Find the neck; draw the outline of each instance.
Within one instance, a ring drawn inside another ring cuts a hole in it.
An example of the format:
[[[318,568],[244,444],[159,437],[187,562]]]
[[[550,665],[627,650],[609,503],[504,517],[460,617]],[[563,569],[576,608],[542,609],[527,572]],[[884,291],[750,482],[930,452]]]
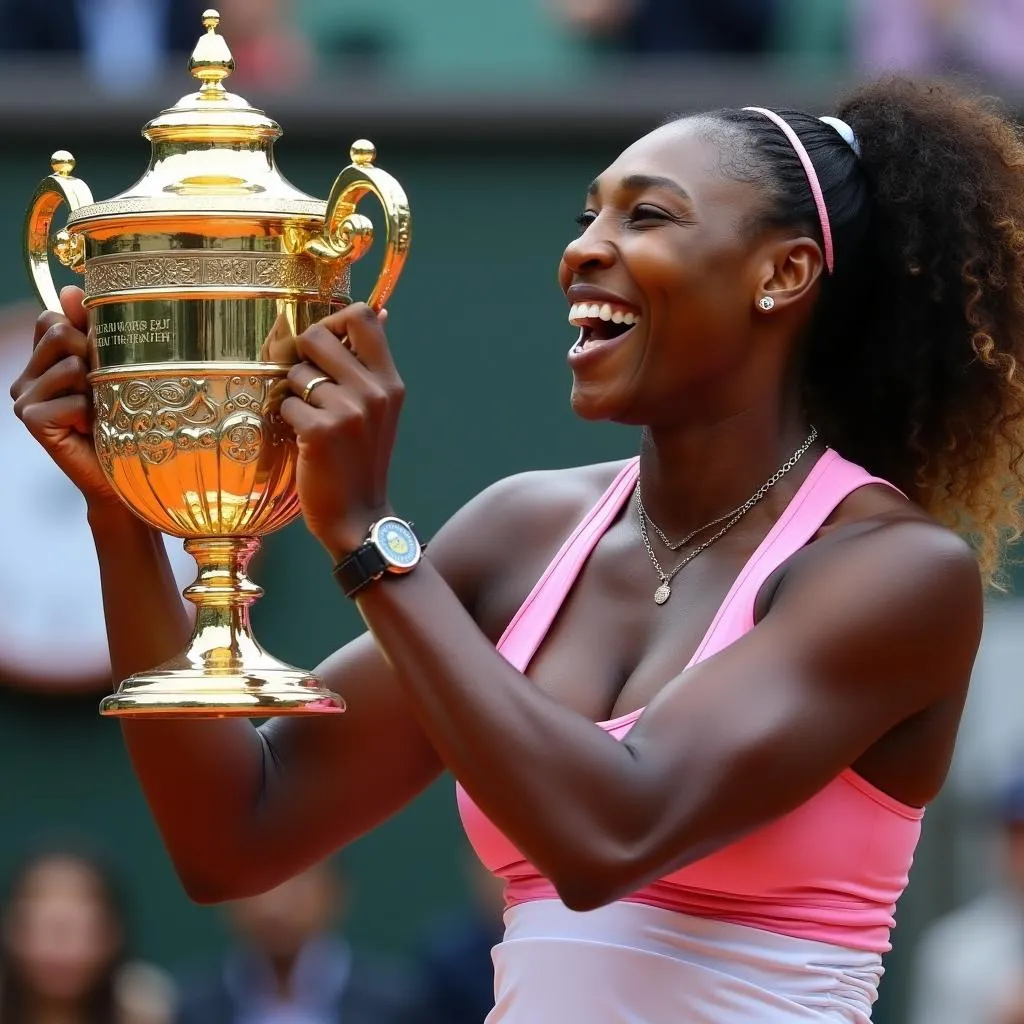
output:
[[[744,503],[805,441],[811,428],[796,411],[781,416],[777,410],[752,409],[709,423],[672,428],[649,428],[644,431],[641,447],[640,481],[644,505],[649,514],[669,536],[682,536]],[[788,500],[815,460],[807,457],[773,489]]]

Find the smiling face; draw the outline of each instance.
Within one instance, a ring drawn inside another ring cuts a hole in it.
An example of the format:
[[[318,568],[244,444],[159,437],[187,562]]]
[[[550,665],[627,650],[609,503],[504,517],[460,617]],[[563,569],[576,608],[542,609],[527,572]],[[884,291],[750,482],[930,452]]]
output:
[[[558,276],[570,302],[569,319],[581,332],[568,357],[573,373],[572,407],[581,417],[637,424],[667,423],[695,412],[695,404],[749,402],[746,389],[781,386],[778,379],[766,380],[765,356],[752,344],[757,320],[756,301],[772,271],[773,256],[764,240],[751,230],[765,200],[758,188],[722,173],[722,146],[742,144],[734,129],[693,118],[663,126],[632,145],[592,184],[581,220],[581,234],[565,250]]]

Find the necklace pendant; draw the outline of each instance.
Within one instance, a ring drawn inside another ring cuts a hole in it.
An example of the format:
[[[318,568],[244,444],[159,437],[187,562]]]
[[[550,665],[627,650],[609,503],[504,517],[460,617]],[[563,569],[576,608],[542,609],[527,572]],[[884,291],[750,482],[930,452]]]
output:
[[[654,601],[658,606],[665,604],[669,599],[671,595],[671,588],[668,582],[663,582],[656,590],[654,593]]]

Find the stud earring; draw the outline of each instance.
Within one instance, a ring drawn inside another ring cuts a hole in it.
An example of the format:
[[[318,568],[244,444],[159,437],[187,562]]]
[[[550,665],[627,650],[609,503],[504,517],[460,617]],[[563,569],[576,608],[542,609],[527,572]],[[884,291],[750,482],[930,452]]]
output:
[[[765,295],[758,300],[759,307],[764,311],[771,311],[775,305],[775,301],[770,295]]]

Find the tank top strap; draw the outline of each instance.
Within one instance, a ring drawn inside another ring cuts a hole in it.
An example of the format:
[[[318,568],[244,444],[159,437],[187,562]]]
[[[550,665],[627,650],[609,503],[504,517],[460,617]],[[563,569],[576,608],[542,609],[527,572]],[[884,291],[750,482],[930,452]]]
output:
[[[583,566],[599,540],[632,494],[639,474],[639,458],[635,457],[626,464],[587,515],[567,538],[506,628],[496,648],[520,673],[524,671],[544,638]]]
[[[757,596],[766,580],[789,558],[809,542],[840,503],[854,491],[865,485],[880,484],[902,493],[886,480],[871,475],[863,468],[844,459],[832,449],[826,449],[784,511],[738,575],[699,646],[690,660],[690,666],[714,655],[754,627],[754,613]]]

